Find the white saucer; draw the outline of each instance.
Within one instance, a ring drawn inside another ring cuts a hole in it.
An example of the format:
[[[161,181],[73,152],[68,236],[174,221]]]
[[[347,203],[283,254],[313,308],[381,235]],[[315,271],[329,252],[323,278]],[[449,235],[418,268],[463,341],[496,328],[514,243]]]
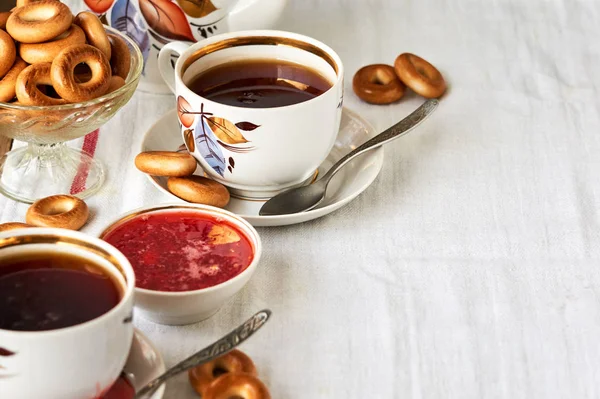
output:
[[[364,154],[352,161],[337,173],[330,183],[324,201],[315,209],[302,213],[274,216],[259,216],[258,212],[265,201],[247,200],[232,197],[230,202],[226,209],[239,215],[255,226],[279,226],[300,223],[321,217],[340,208],[348,203],[362,192],[374,181],[383,166],[383,147]],[[318,169],[319,175],[323,175],[336,161],[362,143],[376,135],[374,128],[366,121],[352,111],[344,107],[339,132],[333,148],[328,156]],[[161,117],[148,131],[143,139],[141,151],[175,151],[182,145],[183,141],[180,134],[176,110],[173,109]],[[167,179],[163,177],[148,176],[151,182],[160,190],[171,196],[174,200],[183,201],[168,191],[166,183]],[[199,167],[195,174],[203,175],[203,170]]]
[[[162,374],[166,371],[165,365],[162,357],[159,352],[149,339],[142,333],[135,328],[134,337],[127,362],[123,370],[129,381],[137,391],[148,383]],[[149,399],[160,399],[164,396],[165,386],[164,383]]]

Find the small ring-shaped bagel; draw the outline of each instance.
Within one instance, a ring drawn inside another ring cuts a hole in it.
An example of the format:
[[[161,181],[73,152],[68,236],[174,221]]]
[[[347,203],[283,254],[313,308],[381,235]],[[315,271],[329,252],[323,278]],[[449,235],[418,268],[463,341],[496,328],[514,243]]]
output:
[[[53,227],[78,230],[85,224],[89,215],[88,205],[82,200],[76,197],[68,195],[55,195],[38,200],[31,205],[26,213],[26,222],[32,225],[42,227]]]
[[[10,35],[3,30],[0,29],[0,78],[4,77],[12,67],[15,61],[16,57],[16,48],[14,40],[10,36]]]
[[[17,0],[16,4],[16,8],[25,6],[29,4],[33,3],[40,0]]]
[[[16,57],[16,59],[13,65],[6,75],[0,80],[0,102],[6,102],[10,101],[15,98],[16,93],[15,89],[17,80],[20,73],[27,67],[27,63],[24,62],[20,57]]]
[[[15,87],[16,95],[20,103],[24,105],[45,106],[60,105],[66,103],[65,99],[49,97],[40,90],[38,86],[43,85],[54,86],[50,76],[51,68],[51,63],[40,63],[26,67],[18,76]]]
[[[0,12],[0,29],[6,30],[6,23],[11,14],[10,10],[6,12]]]
[[[117,75],[126,80],[130,70],[131,60],[131,56],[129,48],[125,40],[118,36],[114,34],[108,34],[109,39],[111,44],[111,57],[110,61],[112,69],[113,75]]]
[[[111,44],[103,25],[99,18],[95,14],[85,11],[78,13],[73,22],[82,29],[89,44],[97,48],[104,53],[109,61],[111,57]]]
[[[271,397],[268,389],[263,382],[253,375],[242,373],[229,373],[221,376],[211,383],[203,396],[202,394],[202,399],[228,399],[232,398],[249,399],[270,399]]]
[[[72,25],[68,30],[53,40],[47,42],[34,44],[22,43],[19,47],[19,53],[22,59],[31,64],[46,62],[52,62],[57,55],[61,51],[66,47],[73,45],[80,45],[85,44],[86,40],[84,32],[76,25]]]
[[[230,195],[226,187],[217,182],[201,176],[194,175],[185,177],[169,177],[167,181],[167,186],[170,192],[183,200],[194,203],[198,203],[220,207],[225,207],[229,203]]]
[[[197,167],[197,163],[194,157],[188,153],[184,153],[163,151],[151,151],[138,154],[135,159],[135,166],[141,171],[148,174],[158,176],[171,176],[178,177],[189,176],[193,174]]]
[[[73,103],[81,102],[90,100],[106,93],[110,83],[111,70],[108,60],[102,52],[93,46],[87,45],[74,45],[66,48],[59,53],[52,63],[51,74],[53,85],[57,93],[63,98]],[[91,78],[88,82],[78,83],[74,74],[75,67],[81,63],[87,64],[91,71]]]
[[[15,9],[7,20],[6,29],[9,34],[17,41],[23,43],[36,43],[45,42],[53,39],[65,32],[72,25],[73,16],[68,7],[64,4],[55,0],[40,0]]]
[[[413,54],[407,53],[403,53],[396,58],[394,67],[396,73],[403,83],[416,93],[426,98],[438,98],[446,91],[446,84],[444,79],[440,72],[431,64],[425,60]]]
[[[35,227],[29,224],[18,222],[9,222],[7,223],[0,224],[0,232],[19,229],[24,228],[28,228]]]
[[[405,86],[396,75],[393,67],[383,64],[374,64],[363,67],[356,72],[353,79],[353,89],[357,96],[368,103],[379,104],[388,104],[399,100],[404,94],[405,90]]]
[[[206,391],[212,382],[216,380],[220,376],[225,373],[247,373],[253,375],[257,374],[255,366],[252,360],[244,353],[238,350],[232,350],[232,351],[212,361],[200,365],[189,370],[188,375],[190,382],[192,386],[200,396],[204,397]]]
[[[124,79],[119,76],[111,76],[110,81],[110,83],[106,93],[104,94],[108,94],[113,92],[124,86],[126,83]]]

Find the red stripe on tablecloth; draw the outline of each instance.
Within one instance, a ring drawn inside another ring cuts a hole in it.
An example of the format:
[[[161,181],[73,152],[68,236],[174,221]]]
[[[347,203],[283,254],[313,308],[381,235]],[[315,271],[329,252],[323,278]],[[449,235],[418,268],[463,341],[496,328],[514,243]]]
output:
[[[89,172],[89,165],[85,163],[80,163],[76,174],[71,185],[70,194],[74,195],[81,192],[85,190],[87,177]],[[82,147],[82,151],[86,153],[93,159],[96,148],[98,140],[99,134],[99,129],[97,129],[84,137],[84,142]]]

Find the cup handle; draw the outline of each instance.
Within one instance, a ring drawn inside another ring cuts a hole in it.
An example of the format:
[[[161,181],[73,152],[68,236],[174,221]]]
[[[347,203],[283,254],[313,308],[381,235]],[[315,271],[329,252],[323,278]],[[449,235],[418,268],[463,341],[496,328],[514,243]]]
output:
[[[159,71],[163,79],[172,92],[175,93],[176,89],[175,80],[176,71],[174,71],[171,62],[171,55],[174,53],[180,56],[183,52],[189,48],[190,44],[175,41],[167,44],[160,50],[158,57],[158,63]]]
[[[239,0],[228,16],[229,27],[231,31],[237,31],[259,29],[268,29],[273,27],[279,19],[286,5],[287,0]]]

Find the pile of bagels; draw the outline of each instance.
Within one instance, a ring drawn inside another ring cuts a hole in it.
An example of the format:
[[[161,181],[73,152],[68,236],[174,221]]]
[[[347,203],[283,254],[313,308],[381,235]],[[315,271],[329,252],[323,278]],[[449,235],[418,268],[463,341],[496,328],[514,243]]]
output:
[[[167,177],[167,187],[170,192],[176,196],[188,202],[204,204],[223,208],[230,202],[230,194],[225,186],[215,181],[202,176],[194,175],[197,165],[196,159],[187,152],[153,151],[139,153],[135,159],[135,166],[140,171],[153,176]]]
[[[396,59],[393,66],[385,64],[374,64],[363,67],[356,72],[353,79],[353,90],[357,96],[368,103],[377,104],[389,104],[400,100],[404,95],[407,87],[423,97],[428,98],[440,98],[446,90],[446,83],[442,75],[437,68],[419,56],[409,53],[402,53]]]
[[[269,391],[265,385],[257,376],[257,370],[251,358],[244,353],[238,350],[232,350],[232,351],[212,361],[200,365],[190,370],[188,374],[190,383],[196,392],[204,399],[234,398],[255,399],[271,399]]]
[[[74,16],[66,5],[57,0],[18,0],[16,8],[9,12],[0,13],[0,98],[0,102],[12,102],[20,105],[47,106],[84,102],[104,95],[116,90],[124,85],[130,69],[131,55],[126,41],[120,37],[106,32],[102,23],[96,15],[90,12],[82,12]]]

